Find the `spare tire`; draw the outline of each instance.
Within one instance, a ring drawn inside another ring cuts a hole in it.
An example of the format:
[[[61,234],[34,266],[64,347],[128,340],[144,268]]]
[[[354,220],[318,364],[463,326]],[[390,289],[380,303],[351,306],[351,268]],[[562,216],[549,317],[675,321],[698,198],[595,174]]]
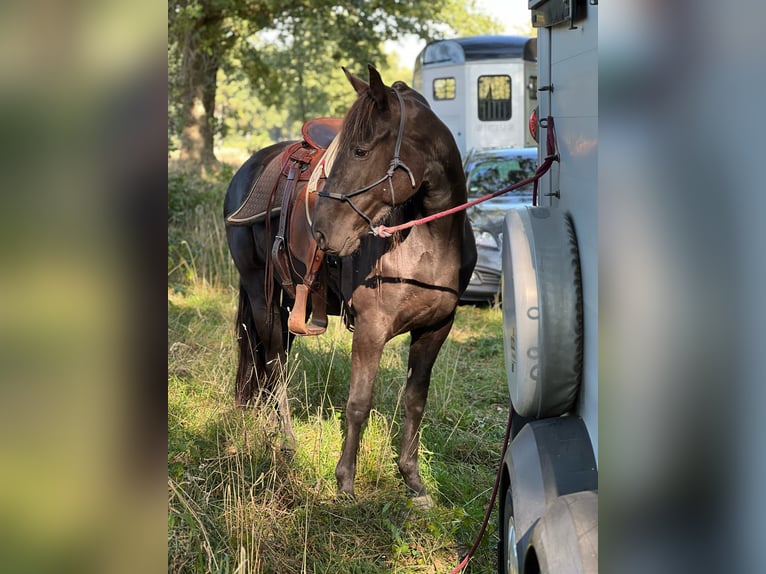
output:
[[[525,206],[508,212],[505,219],[503,238],[503,321],[506,368],[511,401],[516,412],[526,417],[537,418],[560,416],[573,408],[582,378],[583,330],[581,277],[576,235],[571,218],[559,209]]]

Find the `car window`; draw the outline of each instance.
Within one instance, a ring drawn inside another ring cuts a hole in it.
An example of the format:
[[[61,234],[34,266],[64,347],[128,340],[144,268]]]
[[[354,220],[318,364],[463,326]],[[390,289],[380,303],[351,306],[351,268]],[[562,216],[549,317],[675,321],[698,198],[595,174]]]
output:
[[[530,177],[534,172],[535,162],[531,160],[515,158],[510,159],[498,158],[481,162],[474,166],[468,175],[467,184],[469,195],[474,196],[487,194],[516,183]]]

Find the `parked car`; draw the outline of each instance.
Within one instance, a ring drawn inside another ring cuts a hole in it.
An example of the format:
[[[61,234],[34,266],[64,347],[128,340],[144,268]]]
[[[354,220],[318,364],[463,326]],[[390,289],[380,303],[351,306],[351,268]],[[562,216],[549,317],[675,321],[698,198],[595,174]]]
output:
[[[531,205],[533,185],[529,185],[484,202],[469,209],[467,213],[472,225],[476,241],[478,258],[476,266],[466,290],[460,299],[464,302],[481,302],[498,300],[500,295],[502,232],[505,214],[509,209],[523,205]],[[537,168],[537,147],[529,148],[504,148],[473,151],[467,155],[464,165],[469,200],[475,199],[531,177]]]

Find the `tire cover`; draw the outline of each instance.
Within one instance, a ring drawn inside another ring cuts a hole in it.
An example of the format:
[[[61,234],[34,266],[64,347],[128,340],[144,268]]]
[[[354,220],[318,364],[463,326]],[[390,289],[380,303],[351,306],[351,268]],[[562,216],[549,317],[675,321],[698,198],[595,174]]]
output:
[[[511,401],[517,412],[526,417],[541,418],[559,416],[571,410],[575,403],[582,376],[583,321],[582,316],[582,289],[576,236],[571,218],[559,209],[525,206],[509,211],[505,218],[503,238],[503,322],[506,369]]]

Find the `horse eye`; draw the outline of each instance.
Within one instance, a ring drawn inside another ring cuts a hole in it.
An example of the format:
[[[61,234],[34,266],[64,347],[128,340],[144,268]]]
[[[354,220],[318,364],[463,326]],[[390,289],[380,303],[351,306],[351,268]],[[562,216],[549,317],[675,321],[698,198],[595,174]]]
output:
[[[369,154],[369,150],[368,150],[361,148],[355,148],[354,152],[354,156],[358,158],[365,158]]]

